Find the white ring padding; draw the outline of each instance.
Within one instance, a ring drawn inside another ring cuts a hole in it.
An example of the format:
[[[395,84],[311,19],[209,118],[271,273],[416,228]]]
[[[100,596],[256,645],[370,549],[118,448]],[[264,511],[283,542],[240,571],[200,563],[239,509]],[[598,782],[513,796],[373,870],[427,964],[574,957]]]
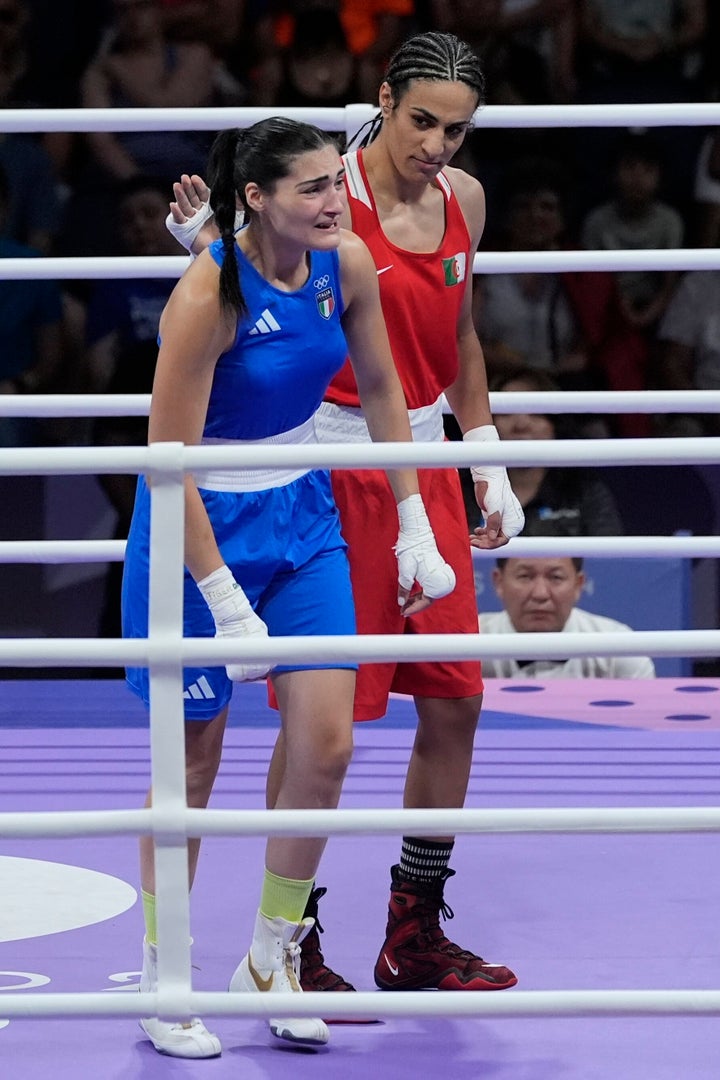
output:
[[[10,812],[0,813],[0,838],[131,836],[153,835],[156,840],[166,844],[182,844],[190,837],[345,835],[391,835],[403,833],[429,835],[496,833],[523,834],[530,833],[567,834],[585,832],[613,834],[680,833],[720,832],[720,807],[604,807],[403,809],[243,810],[188,809],[181,807],[170,817],[153,808],[137,810]]]
[[[672,1016],[677,1015],[710,1016],[720,1013],[720,990],[616,990],[514,991],[510,994],[486,993],[462,993],[438,990],[425,994],[414,991],[398,991],[387,994],[360,991],[350,994],[334,994],[311,992],[267,995],[262,994],[192,991],[181,983],[171,983],[152,993],[113,994],[97,993],[57,993],[33,992],[3,996],[3,1016],[7,1018],[36,1017],[139,1017],[155,1015],[168,1019],[186,1019],[194,1015],[267,1017],[282,1012],[300,1016],[324,1016],[335,1018],[372,1015],[379,1018],[406,1017],[497,1017]]]
[[[519,273],[553,273],[571,271],[620,271],[707,270],[720,268],[720,250],[715,248],[674,249],[526,251],[488,251],[475,255],[472,269],[475,274]],[[167,279],[179,278],[190,264],[185,256],[95,256],[91,257],[72,257],[8,258],[0,260],[0,280],[75,280],[157,278]]]
[[[70,132],[179,131],[217,130],[249,125],[278,114],[278,109],[270,107],[248,107],[175,108],[41,109],[5,109],[0,111],[0,131],[46,133],[52,131]],[[599,104],[579,105],[495,105],[479,107],[473,118],[475,126],[481,128],[531,128],[669,126],[714,126],[720,123],[720,102],[696,103]],[[282,116],[314,124],[324,130],[353,132],[379,113],[377,105],[353,103],[341,108],[282,108]]]
[[[300,466],[311,469],[337,469],[417,467],[431,468],[466,467],[483,463],[514,466],[656,465],[717,464],[720,460],[720,436],[706,437],[615,439],[524,440],[489,443],[464,443],[457,441],[437,443],[397,443],[236,446],[184,446],[178,443],[157,443],[141,447],[53,447],[51,455],[44,447],[5,448],[0,455],[0,475],[58,475],[136,473],[152,471],[159,449],[170,448],[177,454],[180,468],[186,470],[288,467]]]
[[[500,549],[488,550],[472,547],[471,552],[474,559],[481,561],[505,557],[553,558],[559,557],[608,558],[713,558],[720,557],[720,536],[631,536],[569,537],[547,536],[525,537],[521,535],[511,539],[508,545]],[[0,561],[2,561],[2,544],[0,544]]]
[[[688,390],[684,391],[636,390],[632,391],[544,391],[490,392],[489,399],[491,411],[499,415],[523,413],[559,414],[594,413],[618,414],[637,413],[720,413],[720,390]],[[144,416],[150,414],[151,394],[37,394],[33,395],[0,395],[0,416],[56,417]],[[452,410],[443,395],[442,406],[444,412],[450,414]]]
[[[493,414],[506,415],[522,412],[533,414],[561,414],[599,413],[614,414],[639,413],[645,414],[666,413],[711,413],[720,412],[720,390],[693,390],[681,391],[667,390],[569,391],[535,391],[491,392],[489,396],[490,407]],[[444,412],[451,413],[450,406],[444,401]]]
[[[126,548],[125,540],[58,540],[26,541],[0,541],[0,565],[9,563],[36,564],[57,564],[83,562],[88,563],[123,562]]]
[[[241,655],[237,639],[187,638],[172,633],[132,639],[60,638],[17,638],[0,640],[0,666],[30,667],[105,666],[153,667],[158,670],[191,666],[219,666],[235,663],[240,658],[253,664],[267,661],[272,664],[311,663],[379,663],[389,661],[427,661],[488,658],[517,659],[565,659],[569,657],[619,656],[716,657],[720,652],[720,630],[651,630],[579,632],[553,632],[397,635],[320,635],[309,637],[274,636],[266,639],[243,639]]]
[[[151,401],[151,394],[46,394],[0,395],[0,416],[25,417],[70,417],[149,416]]]
[[[589,557],[610,558],[623,557],[638,558],[709,558],[720,557],[720,536],[635,536],[626,535],[617,537],[514,537],[508,547],[495,550],[471,549],[473,557],[479,561],[502,557]],[[123,561],[126,547],[125,540],[84,540],[0,541],[0,564],[33,564],[98,563]]]

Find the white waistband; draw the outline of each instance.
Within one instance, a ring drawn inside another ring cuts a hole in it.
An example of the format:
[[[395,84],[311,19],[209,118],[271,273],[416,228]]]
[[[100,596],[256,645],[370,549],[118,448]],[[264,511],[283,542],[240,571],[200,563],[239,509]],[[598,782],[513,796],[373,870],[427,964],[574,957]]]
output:
[[[249,468],[237,470],[214,470],[194,471],[193,476],[198,487],[209,490],[220,491],[255,491],[284,486],[303,476],[311,470],[305,468]],[[202,445],[225,445],[229,446],[306,444],[318,442],[313,416],[300,425],[288,431],[263,438],[252,440],[238,440],[215,438],[202,438]]]
[[[327,402],[322,402],[316,414],[317,441],[324,443],[330,442],[345,443],[363,443],[372,441],[362,409],[354,407],[343,406]],[[408,411],[413,439],[416,442],[429,442],[444,441],[442,398],[431,405]]]

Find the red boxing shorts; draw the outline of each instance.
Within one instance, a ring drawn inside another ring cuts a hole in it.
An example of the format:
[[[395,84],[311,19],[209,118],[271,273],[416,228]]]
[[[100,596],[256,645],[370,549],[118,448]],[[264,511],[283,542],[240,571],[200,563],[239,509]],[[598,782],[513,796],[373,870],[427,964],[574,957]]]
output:
[[[340,512],[342,534],[347,543],[358,634],[405,634],[478,633],[478,613],[467,520],[458,473],[455,469],[419,469],[420,489],[441,554],[454,569],[457,579],[456,589],[446,598],[435,601],[420,614],[403,618],[397,602],[398,570],[394,548],[398,533],[398,521],[395,501],[384,470],[335,470],[331,472],[333,493]],[[433,698],[465,698],[483,693],[480,661],[425,661],[360,664],[355,697],[354,719],[360,721],[377,719],[385,716],[390,692]],[[270,687],[269,704],[277,707]]]

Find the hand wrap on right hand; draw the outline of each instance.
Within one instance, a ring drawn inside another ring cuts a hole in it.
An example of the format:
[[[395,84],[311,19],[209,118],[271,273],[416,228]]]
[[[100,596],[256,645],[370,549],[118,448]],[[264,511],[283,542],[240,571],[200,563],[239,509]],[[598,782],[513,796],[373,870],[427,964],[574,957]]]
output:
[[[216,626],[216,637],[227,638],[269,638],[267,626],[255,612],[242,589],[227,566],[223,566],[196,584],[209,607]],[[226,665],[227,676],[234,681],[249,681],[264,678],[273,666],[270,661],[254,662],[240,661]],[[238,641],[238,652],[242,654],[242,642]]]
[[[456,581],[454,570],[444,559],[438,549],[421,495],[417,494],[408,497],[397,504],[400,529],[395,549],[398,562],[399,583],[402,588],[410,589],[416,580],[421,587],[427,599],[439,599],[453,591]]]
[[[178,223],[170,212],[167,216],[165,222],[166,227],[176,240],[194,257],[192,247],[201,229],[208,219],[213,216],[213,211],[208,202],[203,202],[192,217],[187,218],[184,222]]]

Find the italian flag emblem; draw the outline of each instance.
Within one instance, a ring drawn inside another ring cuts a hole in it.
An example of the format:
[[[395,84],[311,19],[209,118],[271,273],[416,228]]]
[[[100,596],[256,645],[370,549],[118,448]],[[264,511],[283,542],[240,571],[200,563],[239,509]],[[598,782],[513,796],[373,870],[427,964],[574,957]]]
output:
[[[464,281],[466,274],[466,252],[460,252],[452,257],[442,259],[444,275],[444,282],[446,286],[454,286]]]
[[[329,319],[335,308],[335,301],[332,288],[327,288],[316,294],[317,307],[319,312],[323,319]]]

